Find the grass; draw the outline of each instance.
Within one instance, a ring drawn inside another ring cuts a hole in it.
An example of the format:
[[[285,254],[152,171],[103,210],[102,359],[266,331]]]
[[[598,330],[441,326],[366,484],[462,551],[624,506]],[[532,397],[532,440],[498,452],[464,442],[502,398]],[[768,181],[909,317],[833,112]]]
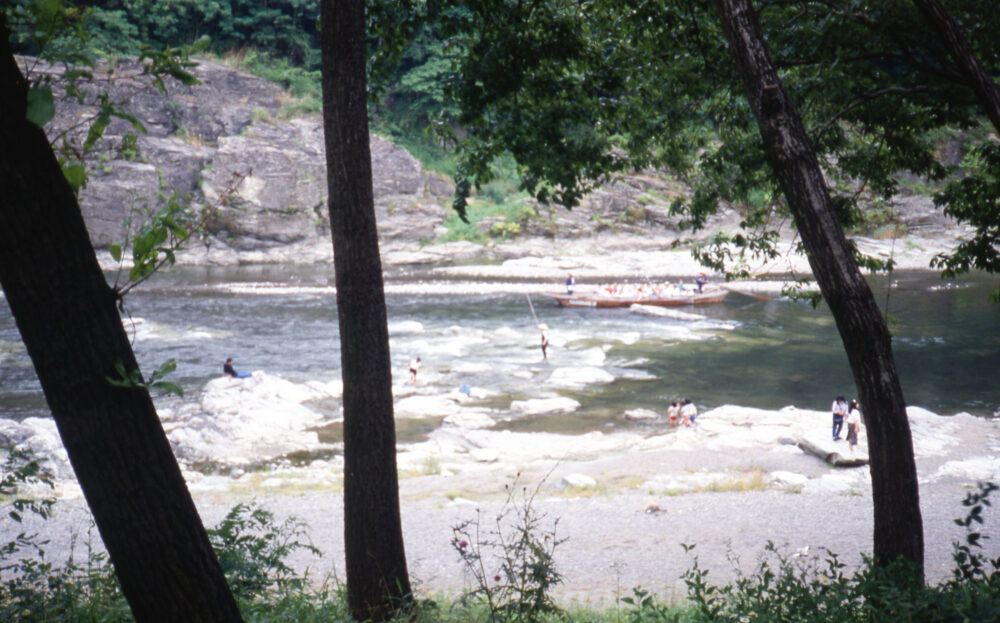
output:
[[[756,468],[747,473],[734,476],[715,481],[698,489],[699,491],[720,492],[734,492],[763,491],[769,489],[769,482],[766,474],[761,470]]]
[[[738,471],[733,474],[712,479],[709,483],[695,484],[685,487],[646,491],[651,495],[664,495],[672,497],[688,494],[703,492],[717,492],[721,493],[730,492],[764,491],[771,488],[767,473],[758,467]]]
[[[400,471],[399,478],[412,478],[416,477],[442,474],[443,470],[439,460],[435,457],[426,457],[422,462],[416,465]]]
[[[514,195],[499,203],[477,199],[470,202],[467,211],[468,222],[463,222],[456,212],[451,211],[442,224],[449,230],[435,241],[440,243],[458,241],[469,241],[482,244],[498,239],[507,239],[522,232],[526,223],[538,216],[531,206],[527,204],[523,195]],[[485,221],[492,223],[487,228],[480,225]]]

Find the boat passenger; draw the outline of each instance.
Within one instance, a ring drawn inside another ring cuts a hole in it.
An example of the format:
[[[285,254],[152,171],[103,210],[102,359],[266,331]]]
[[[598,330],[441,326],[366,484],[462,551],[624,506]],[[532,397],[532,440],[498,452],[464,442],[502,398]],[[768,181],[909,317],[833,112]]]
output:
[[[708,279],[705,273],[703,272],[696,278],[696,282],[698,293],[702,293],[704,285],[707,283]]]
[[[574,275],[570,271],[566,280],[566,289],[568,295],[572,296],[575,284],[575,279]]]

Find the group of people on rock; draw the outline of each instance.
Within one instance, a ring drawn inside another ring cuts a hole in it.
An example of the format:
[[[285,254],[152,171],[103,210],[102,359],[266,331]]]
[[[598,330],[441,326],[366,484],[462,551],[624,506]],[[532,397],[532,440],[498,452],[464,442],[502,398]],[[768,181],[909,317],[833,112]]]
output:
[[[846,438],[852,455],[858,442],[861,420],[861,414],[859,404],[857,400],[848,401],[843,395],[838,395],[834,400],[831,407],[832,415],[832,438],[834,442],[840,440],[844,424],[847,424]]]
[[[674,400],[668,408],[667,413],[670,426],[680,426],[689,427],[694,424],[698,414],[696,407],[689,397],[682,400]]]

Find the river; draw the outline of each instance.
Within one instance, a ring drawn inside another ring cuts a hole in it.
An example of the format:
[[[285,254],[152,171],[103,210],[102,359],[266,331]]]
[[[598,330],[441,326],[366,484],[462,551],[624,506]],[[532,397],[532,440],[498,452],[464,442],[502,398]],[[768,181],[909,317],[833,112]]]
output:
[[[835,394],[855,395],[847,360],[827,307],[783,300],[760,300],[733,292],[723,304],[688,309],[705,317],[695,322],[637,314],[625,309],[561,309],[543,295],[547,284],[455,281],[436,278],[431,269],[393,270],[387,274],[387,296],[394,383],[405,383],[407,362],[418,355],[423,363],[419,381],[422,392],[444,392],[466,385],[491,392],[484,405],[493,409],[504,428],[525,431],[580,432],[633,425],[621,417],[626,409],[647,408],[662,413],[671,399],[689,396],[703,409],[729,403],[775,410],[787,405],[826,410]],[[128,296],[128,313],[139,322],[132,332],[137,357],[145,371],[172,357],[179,365],[172,379],[185,389],[187,401],[196,400],[206,381],[219,375],[224,358],[232,356],[238,369],[262,370],[295,382],[339,378],[339,359],[335,296],[328,266],[256,266],[232,268],[182,268],[157,277]],[[1000,307],[986,300],[996,281],[980,275],[944,282],[934,272],[895,272],[890,290],[884,276],[870,279],[881,305],[888,305],[898,366],[907,402],[943,414],[967,412],[988,418],[1000,410]],[[43,397],[7,306],[0,309],[0,416],[17,419],[48,414]],[[511,400],[558,395],[576,399],[582,406],[569,416],[506,416]],[[597,367],[613,375],[614,381],[575,387],[545,387],[550,369]],[[538,321],[550,324],[552,344],[548,362],[542,362],[529,295]],[[411,422],[400,425],[401,440],[418,438],[436,422]],[[320,404],[332,421],[339,416],[339,404]],[[324,437],[336,440],[336,425]]]

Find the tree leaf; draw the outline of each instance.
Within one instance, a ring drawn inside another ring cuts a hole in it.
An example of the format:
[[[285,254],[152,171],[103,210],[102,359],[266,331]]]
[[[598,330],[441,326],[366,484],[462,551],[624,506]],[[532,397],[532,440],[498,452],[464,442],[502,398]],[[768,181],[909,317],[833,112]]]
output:
[[[54,100],[52,91],[49,86],[40,86],[36,85],[29,90],[27,94],[27,106],[25,115],[27,119],[39,127],[44,128],[45,124],[53,118],[55,114]]]
[[[179,397],[183,397],[183,391],[181,387],[174,383],[166,381],[159,381],[151,384],[151,387],[170,393],[177,395]]]
[[[81,188],[86,184],[87,175],[85,167],[79,163],[74,162],[67,164],[62,164],[62,170],[63,174],[67,181],[70,185],[74,193],[78,193]]]

